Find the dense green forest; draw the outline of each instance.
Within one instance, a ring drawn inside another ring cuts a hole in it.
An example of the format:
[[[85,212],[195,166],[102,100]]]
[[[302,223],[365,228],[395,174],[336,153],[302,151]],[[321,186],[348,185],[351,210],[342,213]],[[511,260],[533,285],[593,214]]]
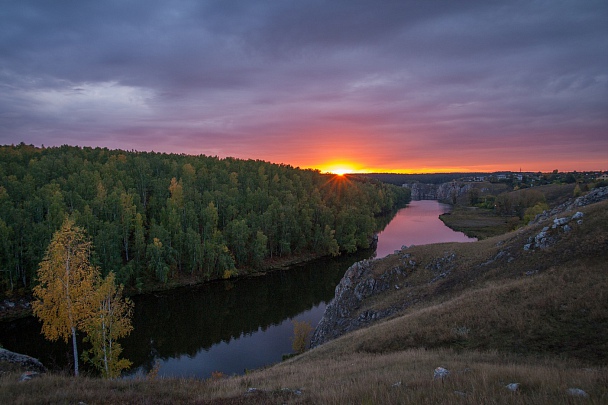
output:
[[[328,175],[312,170],[306,170],[255,160],[115,150],[66,146],[47,148],[22,144],[15,146],[0,146],[0,292],[23,288],[30,289],[35,282],[36,271],[53,234],[68,215],[87,232],[93,243],[92,262],[100,267],[103,274],[114,271],[118,281],[128,286],[140,288],[148,282],[165,282],[171,278],[192,277],[201,280],[229,277],[262,269],[272,260],[301,254],[332,255],[368,247],[373,233],[377,230],[376,218],[409,200],[409,191],[371,179]]]

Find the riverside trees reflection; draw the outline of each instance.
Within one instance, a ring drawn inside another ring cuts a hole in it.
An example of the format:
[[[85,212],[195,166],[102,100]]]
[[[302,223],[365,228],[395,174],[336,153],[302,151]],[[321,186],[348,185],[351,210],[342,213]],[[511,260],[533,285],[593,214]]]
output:
[[[121,340],[124,349],[123,355],[134,363],[130,372],[148,373],[157,362],[194,358],[199,354],[205,352],[222,343],[230,343],[259,332],[264,332],[306,311],[324,304],[333,298],[335,287],[348,267],[356,261],[368,258],[374,253],[369,249],[349,255],[319,260],[287,270],[274,272],[263,276],[229,280],[220,280],[195,287],[187,287],[159,293],[144,294],[133,297],[135,308],[132,321],[134,331],[126,338]],[[68,367],[70,347],[62,342],[50,343],[40,334],[40,324],[35,318],[31,317],[3,324],[0,330],[0,340],[7,349],[39,358],[47,367],[60,369]],[[269,364],[280,360],[283,352],[268,352],[259,353],[243,353],[243,357],[252,356],[251,362],[246,358],[239,359],[240,366],[231,370],[205,369],[210,366],[201,359],[197,376],[207,378],[212,371],[222,371],[228,374],[235,372],[242,373],[244,368],[260,366],[256,361]],[[274,342],[269,342],[269,346],[290,348],[291,327]]]

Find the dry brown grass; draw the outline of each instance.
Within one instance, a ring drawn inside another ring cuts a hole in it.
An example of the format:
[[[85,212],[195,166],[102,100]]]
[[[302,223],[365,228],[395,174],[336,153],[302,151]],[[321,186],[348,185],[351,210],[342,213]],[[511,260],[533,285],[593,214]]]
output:
[[[444,347],[482,350],[493,349],[520,354],[545,353],[578,358],[596,364],[608,364],[608,328],[606,263],[599,260],[591,260],[574,266],[551,270],[545,273],[513,280],[487,283],[484,287],[474,288],[445,301],[421,302],[407,310],[404,314],[379,324],[375,327],[345,336],[341,344],[353,351],[381,353],[420,347],[431,348]]]
[[[360,404],[401,404],[405,403],[428,404],[538,404],[605,403],[608,399],[607,368],[584,368],[578,362],[516,357],[495,352],[458,352],[451,350],[435,350],[413,349],[386,354],[366,353],[345,353],[338,342],[332,342],[297,358],[267,369],[247,375],[220,380],[197,381],[193,380],[161,379],[154,381],[105,381],[93,379],[50,376],[19,384],[5,384],[7,377],[0,379],[0,390],[6,403],[26,404],[76,403],[80,401],[90,404],[120,403],[147,404],[186,403],[233,404],[256,403]],[[581,388],[591,396],[586,400],[569,397],[566,393],[567,388]],[[433,380],[433,370],[439,366],[447,368],[451,373],[445,381]],[[505,386],[513,382],[521,383],[519,391],[512,394]],[[258,394],[247,394],[247,389],[254,387],[258,389]]]

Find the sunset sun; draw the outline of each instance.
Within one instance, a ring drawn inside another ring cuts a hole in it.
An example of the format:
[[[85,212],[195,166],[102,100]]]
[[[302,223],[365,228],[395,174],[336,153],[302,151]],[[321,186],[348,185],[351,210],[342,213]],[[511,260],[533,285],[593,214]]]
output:
[[[343,176],[348,173],[350,172],[350,170],[345,168],[337,168],[339,169],[334,169],[332,172],[337,175],[339,176]]]

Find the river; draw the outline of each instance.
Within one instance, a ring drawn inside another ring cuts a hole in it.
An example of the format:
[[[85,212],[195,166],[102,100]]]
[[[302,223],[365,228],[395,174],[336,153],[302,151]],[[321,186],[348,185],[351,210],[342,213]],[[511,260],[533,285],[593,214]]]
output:
[[[309,321],[314,327],[322,316],[326,305],[333,297],[335,287],[348,267],[357,261],[372,257],[381,258],[404,246],[453,241],[461,242],[474,240],[446,227],[438,218],[440,214],[449,211],[450,206],[434,201],[413,201],[405,208],[400,210],[380,234],[376,251],[365,251],[330,259],[320,260],[285,271],[275,272],[264,276],[214,282],[196,287],[184,288],[161,293],[135,296],[134,330],[128,338],[122,340],[124,356],[134,363],[129,376],[144,375],[156,366],[159,376],[207,378],[215,371],[226,375],[241,374],[247,369],[255,369],[280,361],[283,355],[291,352],[292,320]],[[30,317],[0,325],[0,342],[6,349],[36,357],[50,368],[64,368],[69,362],[71,350],[67,344],[47,342],[40,333],[40,325],[35,318]]]

